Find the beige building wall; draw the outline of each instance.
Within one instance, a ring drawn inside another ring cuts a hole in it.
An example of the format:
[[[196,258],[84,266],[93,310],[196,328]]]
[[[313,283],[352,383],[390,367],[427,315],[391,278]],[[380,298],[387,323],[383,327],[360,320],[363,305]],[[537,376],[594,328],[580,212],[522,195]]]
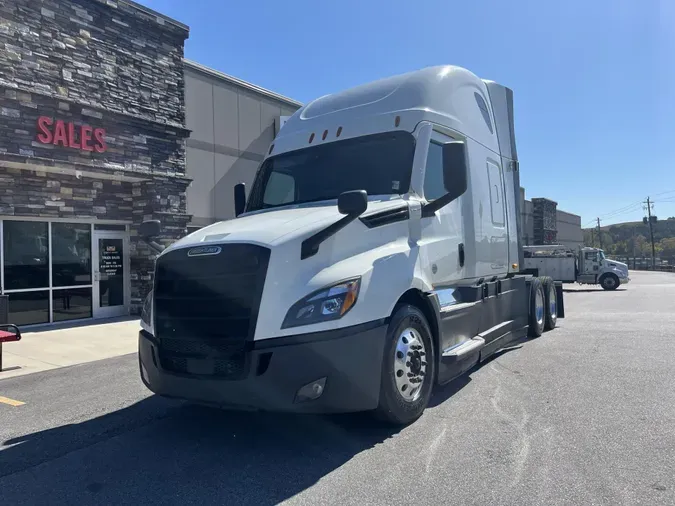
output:
[[[191,131],[187,144],[187,161],[186,176],[193,180],[187,191],[187,212],[192,215],[190,227],[199,227],[234,217],[233,186],[243,181],[249,191],[257,169],[275,135],[275,127],[281,116],[290,116],[300,107],[300,103],[259,87],[186,60],[185,69],[186,124]]]

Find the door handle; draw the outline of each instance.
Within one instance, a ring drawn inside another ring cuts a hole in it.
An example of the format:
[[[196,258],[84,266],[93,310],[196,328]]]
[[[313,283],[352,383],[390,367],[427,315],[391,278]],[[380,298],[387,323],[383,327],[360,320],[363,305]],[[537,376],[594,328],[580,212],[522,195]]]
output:
[[[463,267],[465,259],[464,248],[464,244],[462,243],[461,242],[458,246],[459,261],[460,267]]]
[[[100,272],[96,271],[94,273],[94,281],[100,281]]]

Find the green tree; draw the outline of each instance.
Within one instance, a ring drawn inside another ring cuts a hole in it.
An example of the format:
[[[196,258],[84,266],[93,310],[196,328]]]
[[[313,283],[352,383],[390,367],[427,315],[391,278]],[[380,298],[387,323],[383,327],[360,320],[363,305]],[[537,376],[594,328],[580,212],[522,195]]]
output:
[[[665,258],[675,258],[675,237],[671,237],[669,238],[664,238],[659,242],[659,246],[661,250],[661,255]]]

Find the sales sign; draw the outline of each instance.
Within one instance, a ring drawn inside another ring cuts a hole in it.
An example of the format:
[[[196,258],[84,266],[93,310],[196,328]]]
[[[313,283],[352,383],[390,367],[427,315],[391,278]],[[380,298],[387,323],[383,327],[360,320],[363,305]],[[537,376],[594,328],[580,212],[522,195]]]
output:
[[[101,153],[107,151],[107,145],[105,139],[106,131],[102,128],[95,128],[89,125],[76,125],[72,122],[66,122],[59,119],[55,121],[52,117],[40,116],[37,122],[37,141],[43,144],[48,144],[85,151]]]

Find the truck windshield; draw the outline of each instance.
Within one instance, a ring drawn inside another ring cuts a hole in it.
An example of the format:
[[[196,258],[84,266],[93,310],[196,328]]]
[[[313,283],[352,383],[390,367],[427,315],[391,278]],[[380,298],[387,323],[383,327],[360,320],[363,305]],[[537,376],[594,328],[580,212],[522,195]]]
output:
[[[353,190],[364,190],[370,195],[399,195],[407,193],[409,189],[415,145],[415,138],[408,132],[390,132],[323,144],[278,155],[267,159],[258,170],[247,207],[247,211],[297,204],[336,199],[342,192]]]

